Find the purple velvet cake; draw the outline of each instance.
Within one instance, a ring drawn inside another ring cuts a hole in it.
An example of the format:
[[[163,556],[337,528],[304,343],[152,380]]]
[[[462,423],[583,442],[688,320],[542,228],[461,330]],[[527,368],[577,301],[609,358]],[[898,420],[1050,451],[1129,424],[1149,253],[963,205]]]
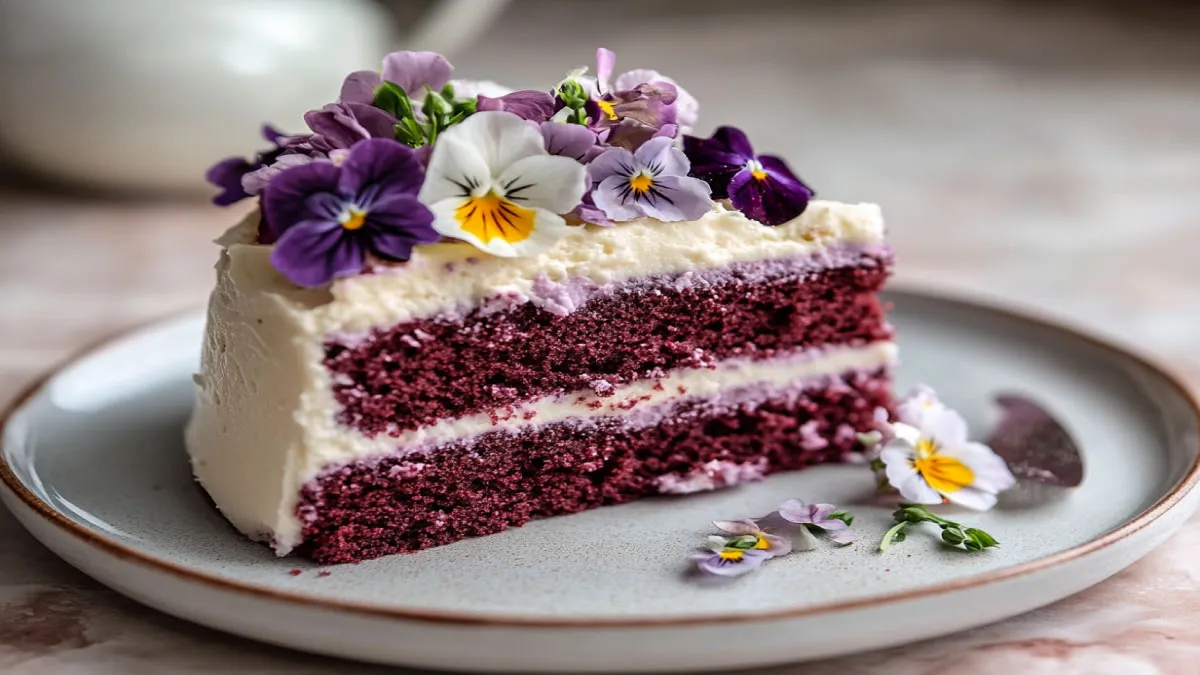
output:
[[[889,376],[896,350],[877,295],[892,267],[877,206],[818,201],[778,157],[756,155],[742,132],[722,126],[708,139],[690,135],[698,105],[676,82],[651,70],[632,71],[612,79],[612,53],[600,50],[597,79],[574,73],[548,92],[499,90],[495,84],[450,79],[450,65],[436,53],[400,52],[386,57],[382,70],[350,74],[339,101],[306,116],[311,134],[268,136],[274,147],[251,160],[226,160],[209,172],[222,204],[254,196],[261,206],[222,239],[194,414],[186,436],[196,476],[228,519],[249,536],[269,542],[280,555],[295,551],[324,563],[350,562],[441,545],[549,517],[650,496],[704,492],[848,457],[891,406]]]

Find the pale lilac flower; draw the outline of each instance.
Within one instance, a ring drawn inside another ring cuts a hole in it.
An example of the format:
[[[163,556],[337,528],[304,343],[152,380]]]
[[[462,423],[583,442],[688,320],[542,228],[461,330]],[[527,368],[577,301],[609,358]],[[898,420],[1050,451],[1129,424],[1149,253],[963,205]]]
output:
[[[512,113],[523,119],[538,123],[545,123],[554,112],[555,100],[551,95],[545,92],[533,90],[521,90],[498,97],[490,97],[482,94],[477,97],[477,111],[500,111]]]
[[[734,577],[743,575],[757,569],[772,556],[764,550],[749,548],[738,548],[730,547],[725,537],[713,536],[709,540],[705,550],[692,554],[691,559],[699,571],[706,574],[723,577]]]
[[[649,217],[664,221],[695,220],[714,208],[706,182],[687,176],[690,167],[686,156],[672,145],[671,139],[659,137],[647,142],[635,152],[616,147],[608,149],[589,164],[587,173],[596,186],[592,194],[594,202],[612,221],[627,221],[642,217]]]
[[[449,81],[454,68],[442,55],[432,52],[399,51],[384,56],[381,73],[377,71],[357,71],[345,77],[340,94],[341,103],[373,104],[376,90],[385,79],[400,86],[411,99],[423,99],[425,86],[435,91],[441,90]]]
[[[680,133],[689,133],[697,122],[699,105],[695,97],[679,86],[675,80],[654,70],[646,69],[637,69],[628,71],[620,75],[610,84],[609,80],[615,67],[615,53],[605,48],[598,48],[597,53],[597,76],[595,85],[597,95],[601,95],[632,90],[643,84],[654,84],[659,83],[669,85],[675,90],[674,107],[674,117]]]
[[[752,549],[766,552],[771,557],[777,557],[789,554],[792,549],[792,542],[789,538],[766,532],[758,523],[750,518],[737,521],[713,521],[714,527],[728,534],[740,537],[745,536],[756,538]]]
[[[818,504],[808,504],[798,499],[791,499],[782,503],[778,511],[781,518],[789,522],[803,526],[806,531],[818,530],[826,534],[832,541],[843,545],[851,543],[857,539],[857,535],[851,531],[848,523],[844,519],[831,517],[837,512],[837,507],[831,504],[824,503]]]
[[[577,124],[548,121],[541,123],[540,128],[546,149],[549,154],[572,158],[585,165],[606,149],[599,145],[597,135],[587,127]]]

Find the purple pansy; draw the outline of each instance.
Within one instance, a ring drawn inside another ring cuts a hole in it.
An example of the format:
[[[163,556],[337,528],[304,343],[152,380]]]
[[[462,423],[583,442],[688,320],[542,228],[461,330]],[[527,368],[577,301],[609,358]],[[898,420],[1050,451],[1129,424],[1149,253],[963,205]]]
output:
[[[588,166],[589,176],[595,185],[592,195],[593,202],[613,221],[629,221],[643,216],[665,221],[695,220],[713,208],[708,185],[702,181],[688,176],[689,164],[687,157],[678,149],[673,147],[671,138],[659,137],[648,141],[634,152],[618,147],[610,148],[593,160]]]
[[[632,89],[603,95],[596,103],[600,114],[592,126],[607,133],[606,143],[635,150],[655,136],[665,136],[673,138],[677,131],[675,108],[676,90],[674,86],[666,83],[644,83]]]
[[[357,71],[344,78],[340,96],[341,103],[373,104],[376,88],[385,80],[395,83],[411,98],[422,99],[425,86],[436,91],[442,89],[449,81],[454,68],[442,55],[432,52],[399,51],[387,55],[383,61],[382,73],[374,71]]]
[[[257,154],[253,161],[238,157],[230,157],[215,164],[206,171],[205,178],[209,183],[221,189],[220,193],[213,197],[213,204],[220,206],[227,206],[255,194],[246,190],[243,186],[243,177],[273,163],[284,151],[283,145],[289,138],[268,124],[261,128],[263,137],[275,147]]]
[[[534,90],[522,90],[509,93],[499,97],[491,97],[480,94],[477,98],[477,111],[503,111],[512,113],[523,119],[538,123],[547,122],[555,110],[555,98],[548,93]]]
[[[310,148],[314,151],[326,154],[335,149],[348,149],[360,141],[372,138],[394,138],[397,119],[384,111],[365,103],[345,102],[325,105],[322,109],[310,111],[304,115],[304,119],[313,133],[312,137],[293,147],[300,149]]]
[[[669,85],[675,93],[671,112],[672,122],[685,132],[690,131],[697,121],[699,106],[697,100],[674,80],[654,70],[646,69],[636,69],[620,74],[610,85],[609,80],[614,69],[616,57],[613,52],[605,48],[598,48],[597,53],[597,94],[602,95],[634,90],[640,85],[646,84],[662,86]]]
[[[387,260],[406,261],[415,244],[436,242],[440,237],[432,227],[433,215],[416,197],[423,181],[423,170],[413,151],[395,140],[373,139],[357,142],[340,165],[327,161],[316,161],[281,172],[267,187],[263,197],[264,215],[275,243],[270,262],[286,277],[300,286],[320,286],[337,277],[360,272],[366,266],[368,254]]]
[[[802,214],[815,193],[795,176],[781,158],[770,155],[756,156],[745,134],[739,129],[729,126],[722,126],[708,140],[684,135],[683,148],[692,164],[691,174],[708,182],[716,199],[729,198],[733,206],[750,218],[768,225],[780,225]]]
[[[837,512],[837,508],[831,504],[808,504],[798,499],[790,499],[783,503],[778,510],[779,516],[787,521],[801,526],[810,531],[814,529],[824,532],[832,541],[843,545],[851,543],[857,539],[857,535],[850,530],[848,523],[841,519],[832,517]]]
[[[697,570],[705,574],[723,577],[734,577],[748,573],[756,569],[773,556],[765,550],[731,545],[731,541],[723,537],[712,536],[704,550],[692,554],[691,558]]]

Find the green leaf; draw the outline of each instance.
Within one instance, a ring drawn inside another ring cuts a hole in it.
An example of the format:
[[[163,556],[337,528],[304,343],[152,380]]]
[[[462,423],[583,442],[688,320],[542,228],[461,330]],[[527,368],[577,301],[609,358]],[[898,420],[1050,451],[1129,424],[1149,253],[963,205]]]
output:
[[[965,535],[972,541],[976,542],[984,548],[998,546],[999,542],[986,532],[975,528],[967,528]]]
[[[878,547],[879,552],[886,552],[894,542],[904,541],[906,537],[905,531],[910,525],[908,521],[903,521],[896,524],[886,532]]]
[[[842,520],[848,526],[853,524],[854,517],[851,513],[844,511],[838,511],[833,513],[828,516],[832,519]]]
[[[960,529],[953,527],[949,527],[942,530],[942,537],[943,541],[952,546],[957,546],[961,544],[966,540],[966,536]]]
[[[984,546],[975,541],[969,539],[962,542],[964,548],[969,551],[978,551],[983,550]]]
[[[453,100],[455,96],[455,91],[453,85],[448,82],[443,87],[440,92],[443,97],[448,100]]]

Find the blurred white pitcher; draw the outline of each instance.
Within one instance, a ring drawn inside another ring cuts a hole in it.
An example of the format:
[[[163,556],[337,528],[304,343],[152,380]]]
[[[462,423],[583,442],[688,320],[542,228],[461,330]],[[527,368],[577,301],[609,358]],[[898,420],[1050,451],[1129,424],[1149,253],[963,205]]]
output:
[[[99,187],[138,191],[203,190],[202,172],[216,160],[228,155],[250,155],[265,144],[257,132],[262,122],[271,122],[287,132],[303,131],[302,112],[335,100],[342,78],[354,69],[378,68],[382,55],[399,48],[388,11],[365,0],[0,0],[0,149],[8,160],[55,179]],[[452,51],[488,23],[505,3],[482,0],[442,0],[426,15],[403,47]]]

